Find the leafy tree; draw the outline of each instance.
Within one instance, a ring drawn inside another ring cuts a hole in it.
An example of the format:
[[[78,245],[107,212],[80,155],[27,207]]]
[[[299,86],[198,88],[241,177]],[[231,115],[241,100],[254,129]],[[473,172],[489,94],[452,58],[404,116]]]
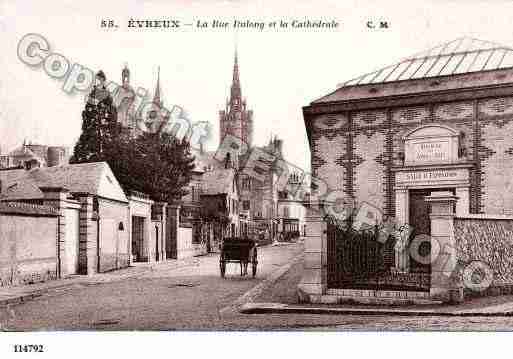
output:
[[[70,163],[76,163],[106,161],[125,191],[138,191],[149,195],[154,201],[171,202],[178,200],[189,192],[185,189],[191,180],[195,160],[190,151],[190,146],[186,139],[179,140],[171,134],[162,131],[152,132],[146,132],[135,138],[122,131],[121,125],[117,121],[117,114],[111,94],[104,88],[105,76],[101,70],[96,77],[97,82],[90,94],[82,115],[82,132],[74,150]]]
[[[117,179],[127,187],[150,195],[153,200],[165,202],[172,202],[178,200],[188,193],[186,189],[192,177],[192,173],[195,159],[190,152],[190,143],[184,139],[181,140],[166,132],[145,132],[134,140],[129,141],[131,149],[129,151],[130,155],[128,161],[128,178],[122,177]],[[126,163],[124,159],[122,162]]]
[[[120,134],[121,128],[117,121],[117,112],[111,95],[105,87],[105,76],[101,70],[96,76],[97,82],[89,95],[84,109],[82,113],[82,131],[79,139],[74,148],[74,152],[69,163],[77,163],[103,161],[108,158],[108,153]]]

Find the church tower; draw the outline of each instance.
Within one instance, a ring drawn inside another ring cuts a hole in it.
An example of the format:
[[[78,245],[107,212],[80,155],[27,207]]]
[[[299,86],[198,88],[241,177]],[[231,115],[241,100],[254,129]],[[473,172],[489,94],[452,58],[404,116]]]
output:
[[[238,60],[237,51],[235,53],[231,90],[230,93],[230,98],[227,102],[224,110],[219,111],[220,129],[220,143],[225,136],[229,134],[239,138],[250,147],[252,146],[253,124],[253,111],[247,109],[246,100],[242,98],[241,86],[240,84]]]
[[[122,85],[123,87],[128,89],[130,86],[130,72],[126,63],[122,71]]]

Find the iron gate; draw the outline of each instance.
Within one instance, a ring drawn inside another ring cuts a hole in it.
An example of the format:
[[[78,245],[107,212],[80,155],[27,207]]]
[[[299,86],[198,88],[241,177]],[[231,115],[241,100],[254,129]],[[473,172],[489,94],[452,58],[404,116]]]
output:
[[[378,229],[355,231],[350,224],[342,225],[327,217],[327,283],[329,288],[358,289],[385,290],[398,290],[429,291],[430,283],[430,273],[401,273],[393,270],[395,262],[394,253],[395,238],[391,237],[384,243],[378,241]]]

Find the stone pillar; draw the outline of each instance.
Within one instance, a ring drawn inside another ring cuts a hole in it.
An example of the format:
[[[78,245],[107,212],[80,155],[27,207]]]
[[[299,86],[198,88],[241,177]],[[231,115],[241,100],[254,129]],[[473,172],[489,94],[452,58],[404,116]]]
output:
[[[327,224],[323,218],[322,203],[312,203],[308,210],[306,218],[307,228],[305,239],[304,264],[304,272],[298,287],[298,294],[301,302],[319,302],[322,295],[326,293],[327,287]]]
[[[408,189],[401,188],[395,190],[395,213],[396,223],[398,227],[409,224],[409,197]],[[404,234],[394,248],[395,252],[395,269],[399,272],[408,272],[409,270],[410,258],[407,244],[408,238],[408,233],[403,231]]]
[[[463,216],[469,214],[470,210],[469,187],[462,187],[460,188],[456,188],[455,194],[458,199],[456,203],[456,215],[459,216]]]
[[[58,217],[57,250],[58,259],[57,264],[57,274],[58,278],[64,277],[69,273],[66,273],[66,232],[66,215],[65,210],[66,206],[65,203],[69,192],[67,189],[60,187],[40,187],[44,197],[43,204],[57,209],[59,214]]]
[[[155,260],[154,250],[155,248],[155,244],[152,240],[154,228],[152,225],[151,217],[151,213],[149,217],[145,217],[144,222],[144,231],[143,250],[146,254],[146,260],[148,263],[156,261]]]
[[[159,242],[158,244],[159,252],[158,257],[160,261],[165,260],[166,258],[166,216],[167,204],[164,202],[157,202],[152,205],[152,218],[156,219],[160,224]]]
[[[79,195],[79,201],[81,205],[79,219],[80,223],[79,244],[79,270],[80,274],[92,275],[97,272],[97,265],[98,255],[97,250],[98,220],[97,216],[93,212],[93,196],[89,194],[85,193]]]
[[[452,275],[456,268],[457,261],[455,248],[456,246],[454,232],[454,207],[457,201],[457,197],[450,192],[442,191],[440,192],[432,192],[431,195],[426,197],[426,201],[431,204],[431,211],[430,215],[431,223],[431,280],[430,297],[447,302],[462,296],[462,288],[455,280]]]

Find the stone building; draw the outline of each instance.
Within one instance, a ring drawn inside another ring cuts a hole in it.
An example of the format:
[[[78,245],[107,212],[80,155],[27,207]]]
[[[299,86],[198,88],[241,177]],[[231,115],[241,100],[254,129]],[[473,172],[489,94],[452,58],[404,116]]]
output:
[[[155,262],[166,259],[167,204],[156,203],[143,194],[133,193],[126,196],[106,163],[98,162],[46,168],[0,170],[0,243],[2,262],[0,266],[0,286],[27,284],[79,274],[90,274],[123,268],[137,261]]]
[[[239,192],[235,169],[231,165],[230,163],[226,163],[225,167],[211,170],[204,173],[203,177],[204,189],[201,195],[202,202],[205,212],[205,217],[212,215],[216,216],[215,225],[219,227],[215,231],[215,238],[219,238],[240,236],[239,203]]]
[[[283,168],[286,164],[283,153],[283,141],[276,136],[272,137],[265,146],[256,146],[253,142],[253,132],[254,126],[253,111],[249,110],[246,101],[242,96],[238,58],[237,53],[235,54],[230,97],[227,101],[225,110],[220,111],[219,115],[220,137],[220,144],[227,135],[234,136],[242,141],[249,149],[246,153],[235,155],[232,160],[237,172],[237,179],[239,191],[240,209],[239,215],[244,227],[243,232],[260,239],[269,241],[277,236],[279,224],[281,223],[278,212],[278,193],[280,188],[278,179],[283,172],[288,172],[288,168]],[[249,177],[245,172],[244,168],[252,150],[256,150],[270,155],[274,159],[268,163],[262,158],[258,160],[262,162],[262,178]],[[282,165],[278,166],[279,161]]]
[[[24,141],[24,143],[7,154],[0,154],[0,168],[8,168],[21,167],[25,168],[46,167],[52,167],[61,165],[67,163],[69,158],[69,152],[67,148],[62,146],[52,146],[42,145]]]
[[[395,290],[381,296],[448,300],[453,290],[467,292],[469,286],[458,271],[474,261],[479,261],[494,272],[490,287],[504,288],[513,283],[511,253],[513,198],[510,194],[513,171],[513,52],[511,48],[473,39],[461,38],[407,58],[395,64],[346,82],[330,93],[302,108],[311,150],[312,175],[315,179],[313,195],[320,210],[336,200],[357,204],[365,215],[371,213],[375,220],[393,222],[395,227],[407,225],[409,237],[392,236],[391,254],[384,283]],[[311,301],[335,301],[354,294],[352,284],[341,279],[339,262],[344,260],[334,236],[324,231],[329,226],[319,212],[311,211],[306,250],[306,274],[299,289]],[[415,238],[429,238],[421,259],[412,254]],[[442,263],[437,248],[451,248],[445,255],[445,264],[452,263],[450,271]]]
[[[277,210],[279,222],[278,232],[280,233],[282,238],[287,239],[295,238],[306,235],[306,209],[309,202],[308,190],[304,181],[302,174],[296,172],[290,174],[286,187],[278,192],[278,208]]]
[[[260,168],[267,169],[262,171],[263,180],[249,176],[243,170],[250,152],[242,156],[241,155],[239,167],[240,175],[239,183],[241,188],[241,198],[243,210],[248,210],[255,227],[260,236],[264,231],[266,240],[272,240],[277,236],[279,223],[278,204],[280,187],[278,181],[280,174],[279,170],[276,166],[276,163],[284,158],[283,153],[283,141],[276,137],[270,139],[266,146],[252,148],[270,155],[274,158],[270,162],[262,158],[258,160],[263,164]]]
[[[60,239],[63,250],[62,256],[67,264],[62,266],[61,276],[72,274],[90,274],[129,266],[129,221],[128,200],[107,164],[101,162],[45,168],[6,170],[0,171],[0,179],[2,183],[1,201],[16,201],[41,205],[48,204],[58,208],[66,219],[58,226],[63,233],[74,232],[74,236],[65,236],[66,240]]]

